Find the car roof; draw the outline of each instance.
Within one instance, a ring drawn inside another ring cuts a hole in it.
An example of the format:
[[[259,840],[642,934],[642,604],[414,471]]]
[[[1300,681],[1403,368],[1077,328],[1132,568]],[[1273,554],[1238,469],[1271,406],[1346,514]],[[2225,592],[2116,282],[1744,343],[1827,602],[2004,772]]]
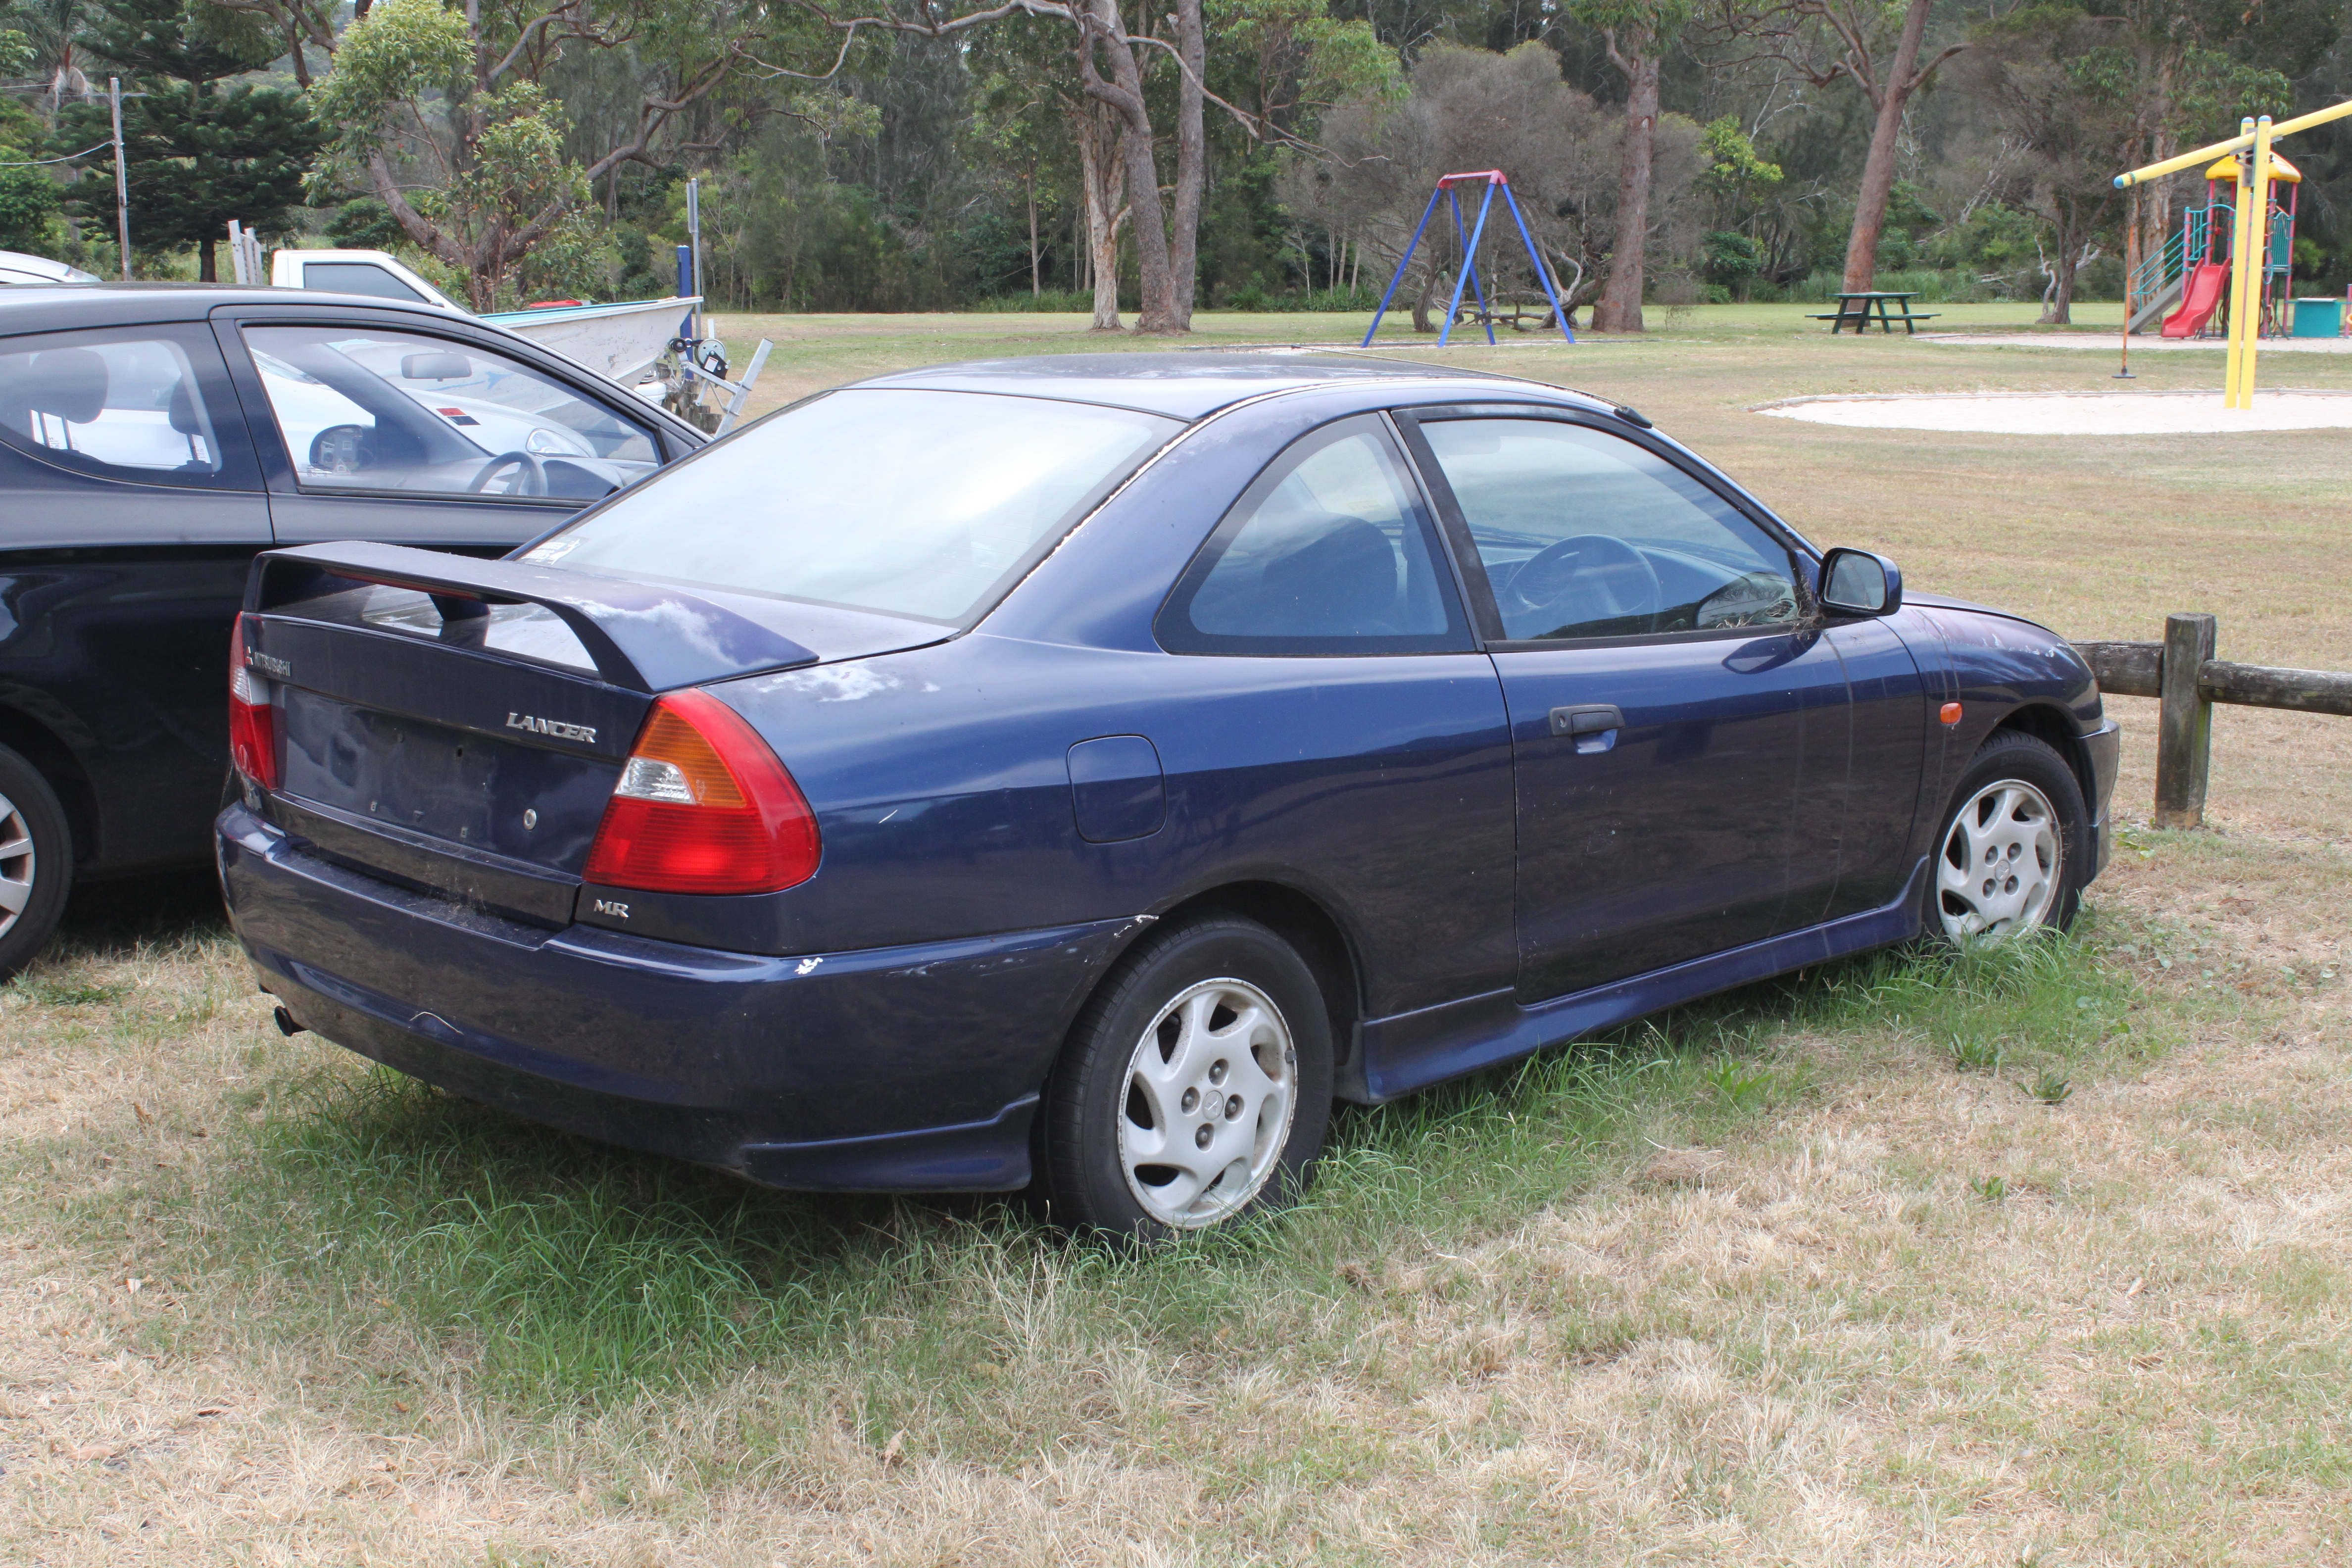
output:
[[[115,283],[19,285],[0,289],[0,335],[119,325],[203,321],[217,306],[240,304],[362,306],[412,313],[423,321],[446,322],[454,319],[446,310],[365,296],[334,294],[320,290],[180,283]]]
[[[1087,353],[974,361],[895,373],[854,384],[857,387],[996,393],[1119,406],[1193,421],[1238,402],[1265,395],[1379,381],[1457,384],[1463,391],[1481,382],[1506,395],[1538,395],[1607,407],[1607,403],[1559,388],[1486,371],[1348,353],[1282,351],[1253,353],[1179,350],[1158,352]]]

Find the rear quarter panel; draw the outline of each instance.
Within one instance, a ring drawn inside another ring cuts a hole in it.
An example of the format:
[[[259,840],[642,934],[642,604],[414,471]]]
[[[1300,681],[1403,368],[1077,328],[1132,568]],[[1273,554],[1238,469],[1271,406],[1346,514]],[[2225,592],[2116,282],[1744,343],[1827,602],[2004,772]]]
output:
[[[630,928],[746,952],[840,952],[1160,913],[1195,893],[1238,881],[1275,881],[1317,900],[1357,944],[1374,1014],[1419,1006],[1479,985],[1508,984],[1512,972],[1512,786],[1506,713],[1490,660],[1477,653],[1332,660],[1196,658],[1069,647],[976,635],[928,649],[740,681],[718,689],[773,744],[818,814],[824,844],[820,872],[802,887],[756,899],[668,900],[633,895]],[[1169,809],[1159,831],[1119,843],[1089,843],[1077,833],[1066,754],[1076,742],[1135,733],[1151,740],[1164,772]]]

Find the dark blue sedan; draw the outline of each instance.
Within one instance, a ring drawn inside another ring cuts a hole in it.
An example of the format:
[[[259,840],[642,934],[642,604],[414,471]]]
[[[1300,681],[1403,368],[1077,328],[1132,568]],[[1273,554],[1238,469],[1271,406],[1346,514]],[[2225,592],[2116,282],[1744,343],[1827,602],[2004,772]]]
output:
[[[241,623],[232,715],[242,797],[218,819],[219,864],[236,929],[281,1016],[403,1071],[530,1118],[793,1188],[1043,1191],[1065,1223],[1148,1236],[1209,1226],[1297,1187],[1318,1153],[1334,1097],[1374,1103],[1713,992],[1920,934],[1985,940],[2064,923],[2105,858],[2117,742],[2089,671],[2061,637],[2015,616],[1911,594],[1881,556],[1816,548],[1631,408],[1528,383],[1381,361],[1162,353],[981,363],[884,377],[799,403],[605,502],[503,563],[384,545],[310,545],[259,558]]]

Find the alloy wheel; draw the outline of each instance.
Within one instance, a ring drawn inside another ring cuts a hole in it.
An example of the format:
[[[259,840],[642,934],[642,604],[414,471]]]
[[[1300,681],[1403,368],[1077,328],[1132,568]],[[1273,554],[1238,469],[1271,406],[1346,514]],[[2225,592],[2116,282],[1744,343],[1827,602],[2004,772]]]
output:
[[[1955,816],[1939,855],[1937,870],[1937,905],[1945,935],[1953,939],[2011,936],[2045,923],[2057,900],[2063,861],[2057,815],[2047,797],[2032,784],[2011,778],[1995,781],[1976,793]]]
[[[1132,1195],[1152,1217],[1174,1229],[1198,1229],[1234,1213],[1254,1198],[1277,1165],[1287,1141],[1297,1101],[1297,1066],[1293,1035],[1276,1005],[1259,988],[1236,978],[1217,978],[1190,985],[1167,1004],[1138,1042],[1129,1061],[1118,1133],[1120,1165]]]
[[[0,935],[5,935],[16,925],[33,895],[37,869],[37,858],[28,822],[21,809],[5,795],[0,795]]]

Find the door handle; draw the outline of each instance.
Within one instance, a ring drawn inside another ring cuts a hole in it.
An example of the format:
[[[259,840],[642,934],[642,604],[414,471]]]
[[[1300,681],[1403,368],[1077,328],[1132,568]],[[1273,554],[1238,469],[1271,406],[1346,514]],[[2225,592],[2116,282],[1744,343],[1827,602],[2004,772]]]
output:
[[[1576,754],[1594,754],[1612,751],[1624,719],[1616,706],[1597,704],[1559,707],[1549,710],[1549,727],[1551,734],[1571,738]]]
[[[1549,712],[1549,729],[1553,735],[1584,736],[1620,729],[1624,725],[1621,710],[1614,705],[1580,705],[1556,708]]]

